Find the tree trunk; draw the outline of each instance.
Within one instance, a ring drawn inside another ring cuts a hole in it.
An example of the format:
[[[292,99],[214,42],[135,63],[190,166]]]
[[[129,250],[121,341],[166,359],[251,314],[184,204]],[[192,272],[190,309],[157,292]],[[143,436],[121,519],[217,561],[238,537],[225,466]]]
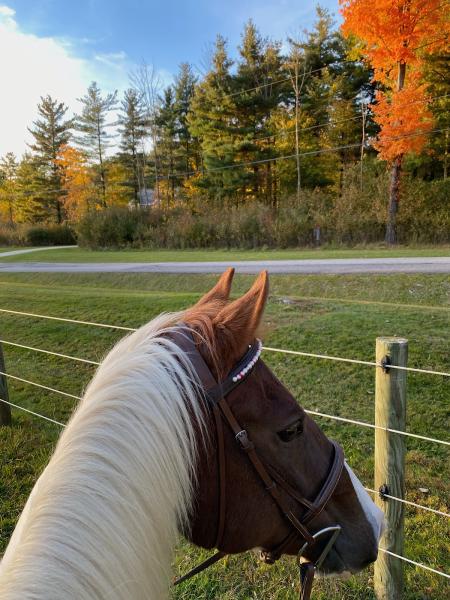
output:
[[[298,85],[296,85],[295,92],[295,139],[296,157],[297,179],[297,201],[300,202],[301,190],[301,171],[299,151],[299,96]]]
[[[58,197],[56,201],[57,217],[57,223],[60,224],[62,223],[62,217],[61,202],[59,198]]]
[[[98,151],[100,174],[100,178],[102,198],[102,207],[106,208],[107,205],[106,200],[106,187],[105,172],[103,160],[103,154],[102,145],[100,124],[97,119],[97,137]]]
[[[443,170],[443,180],[447,179],[448,175],[448,153],[449,155],[448,148],[449,134],[448,129],[445,133],[445,149],[444,153]]]
[[[403,155],[398,155],[394,161],[391,172],[391,179],[389,199],[388,216],[386,230],[385,240],[387,244],[392,245],[397,244],[396,216],[398,212],[400,187],[399,186]],[[406,63],[399,63],[397,86],[397,90],[400,91],[404,86],[406,71]]]
[[[391,179],[389,199],[388,215],[385,240],[387,244],[392,245],[397,244],[396,216],[397,216],[399,201],[399,190],[400,176],[402,164],[402,156],[398,156],[394,162],[391,172]]]
[[[13,207],[11,197],[11,195],[9,195],[8,198],[9,217],[10,224],[12,225],[14,224],[13,211]]]

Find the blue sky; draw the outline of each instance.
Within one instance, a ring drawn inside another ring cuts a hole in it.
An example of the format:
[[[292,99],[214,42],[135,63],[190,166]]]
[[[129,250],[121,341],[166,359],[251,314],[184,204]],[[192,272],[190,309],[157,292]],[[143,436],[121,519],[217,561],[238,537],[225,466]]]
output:
[[[196,0],[151,0],[0,0],[0,56],[7,56],[6,71],[1,81],[12,94],[5,98],[0,95],[0,156],[9,149],[21,154],[28,139],[26,127],[34,117],[39,96],[49,93],[65,101],[75,112],[78,108],[76,98],[83,94],[90,81],[95,79],[104,90],[118,89],[122,91],[128,84],[128,73],[144,60],[154,65],[164,83],[168,83],[182,61],[190,62],[198,73],[202,72],[216,35],[220,33],[228,39],[231,55],[235,54],[245,22],[251,17],[263,35],[281,41],[312,26],[315,16],[315,2],[308,0]],[[326,7],[338,17],[338,0],[322,0],[321,5]]]

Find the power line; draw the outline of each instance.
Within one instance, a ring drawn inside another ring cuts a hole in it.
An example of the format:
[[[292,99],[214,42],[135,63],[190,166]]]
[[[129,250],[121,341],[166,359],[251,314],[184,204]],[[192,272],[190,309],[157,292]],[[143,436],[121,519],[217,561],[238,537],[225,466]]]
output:
[[[323,154],[336,152],[336,151],[352,149],[361,147],[361,142],[348,144],[335,147],[308,151],[256,160],[237,163],[220,167],[214,167],[200,171],[194,171],[176,174],[170,174],[166,176],[158,178],[158,181],[179,177],[190,177],[196,175],[204,175],[209,173],[220,172],[226,170],[261,164],[307,156],[313,156]],[[414,137],[432,135],[442,132],[450,131],[449,127],[448,128],[437,129],[396,136],[393,136],[383,139],[391,141],[395,141]]]
[[[306,131],[308,131],[329,126],[331,127],[340,124],[344,124],[351,121],[360,120],[363,118],[363,115],[357,115],[357,116],[346,119],[335,121],[330,120],[326,122],[308,127],[299,129],[299,133],[301,134]],[[295,126],[294,128],[290,128],[268,136],[254,138],[248,141],[255,142],[282,136],[286,134],[295,133]],[[450,97],[450,94],[445,94],[443,95],[429,98],[410,102],[404,104],[400,104],[401,107],[409,106],[414,104],[423,103],[430,103],[443,98]]]
[[[253,87],[226,94],[221,96],[221,100],[222,99],[230,98],[245,94],[249,92],[261,90],[261,89],[282,83],[292,81],[292,76],[288,77],[284,78],[257,85]],[[318,68],[308,71],[305,76],[308,76],[317,73],[323,70],[328,69],[334,65],[355,64],[363,64],[363,60],[344,60],[340,61],[334,61],[328,64]]]
[[[184,178],[199,174],[205,175],[209,172],[213,172],[257,164],[305,156],[332,152],[344,149],[352,149],[361,147],[361,142],[333,148],[302,152],[285,156],[273,157],[256,161],[252,161],[227,165],[223,167],[214,167],[200,171],[195,171],[179,173],[172,173],[165,176],[161,176],[155,177],[156,181],[162,181],[174,178]],[[46,188],[19,192],[15,191],[8,194],[16,197],[25,196],[31,196],[35,194],[53,193],[63,195],[67,195],[68,191],[63,188]],[[362,114],[357,116],[337,121],[328,121],[308,127],[300,129],[300,135],[304,132],[345,123],[362,119]],[[294,127],[274,134],[266,136],[249,139],[242,138],[242,142],[254,143],[296,132]],[[397,140],[406,137],[412,137],[450,131],[447,128],[408,134],[385,139]],[[399,106],[408,106],[419,103],[429,103],[442,98],[450,97],[450,93],[410,102],[403,104]],[[117,185],[127,185],[133,183],[130,181],[119,181]],[[87,189],[89,186],[85,184],[74,186],[79,189]]]

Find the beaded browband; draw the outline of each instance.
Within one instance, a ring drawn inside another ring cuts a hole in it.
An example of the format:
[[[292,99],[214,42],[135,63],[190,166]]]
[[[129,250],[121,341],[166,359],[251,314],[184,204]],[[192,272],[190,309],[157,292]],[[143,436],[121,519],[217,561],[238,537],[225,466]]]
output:
[[[249,345],[249,352],[252,351],[252,356],[249,361],[236,375],[232,376],[232,381],[235,383],[246,377],[245,376],[253,369],[261,354],[262,350],[262,344],[261,340],[257,339],[255,345]],[[243,357],[242,362],[247,358],[247,354]],[[256,351],[253,350],[256,349]]]

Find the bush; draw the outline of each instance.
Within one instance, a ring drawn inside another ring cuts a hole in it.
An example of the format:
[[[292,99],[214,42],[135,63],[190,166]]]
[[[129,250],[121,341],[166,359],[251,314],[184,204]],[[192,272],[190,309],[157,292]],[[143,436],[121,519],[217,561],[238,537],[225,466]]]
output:
[[[25,245],[25,241],[23,235],[23,228],[17,226],[6,224],[0,224],[0,246],[20,246]]]
[[[48,246],[71,245],[76,244],[77,242],[74,230],[66,224],[60,225],[46,225],[32,226],[26,229],[25,234],[25,240],[27,245],[36,246]]]
[[[124,207],[116,207],[105,210],[87,213],[84,218],[80,221],[77,231],[80,245],[86,246],[92,248],[120,248],[132,245],[138,233],[142,218],[143,213],[139,210],[130,210]]]
[[[245,204],[219,207],[202,198],[190,206],[180,204],[165,210],[159,208],[131,210],[127,208],[113,208],[87,214],[80,223],[78,229],[79,243],[90,248],[120,248],[124,247],[180,249],[197,248],[282,248],[314,245],[314,229],[320,226],[321,244],[350,245],[383,242],[386,224],[389,176],[383,163],[368,160],[364,165],[364,181],[361,187],[360,165],[349,166],[344,173],[342,190],[338,193],[323,189],[303,190],[299,197],[281,199],[277,208],[255,201],[249,201]],[[444,243],[450,241],[450,212],[448,208],[450,193],[450,180],[427,182],[413,178],[407,173],[403,173],[401,185],[401,199],[398,220],[399,241],[403,243]]]

